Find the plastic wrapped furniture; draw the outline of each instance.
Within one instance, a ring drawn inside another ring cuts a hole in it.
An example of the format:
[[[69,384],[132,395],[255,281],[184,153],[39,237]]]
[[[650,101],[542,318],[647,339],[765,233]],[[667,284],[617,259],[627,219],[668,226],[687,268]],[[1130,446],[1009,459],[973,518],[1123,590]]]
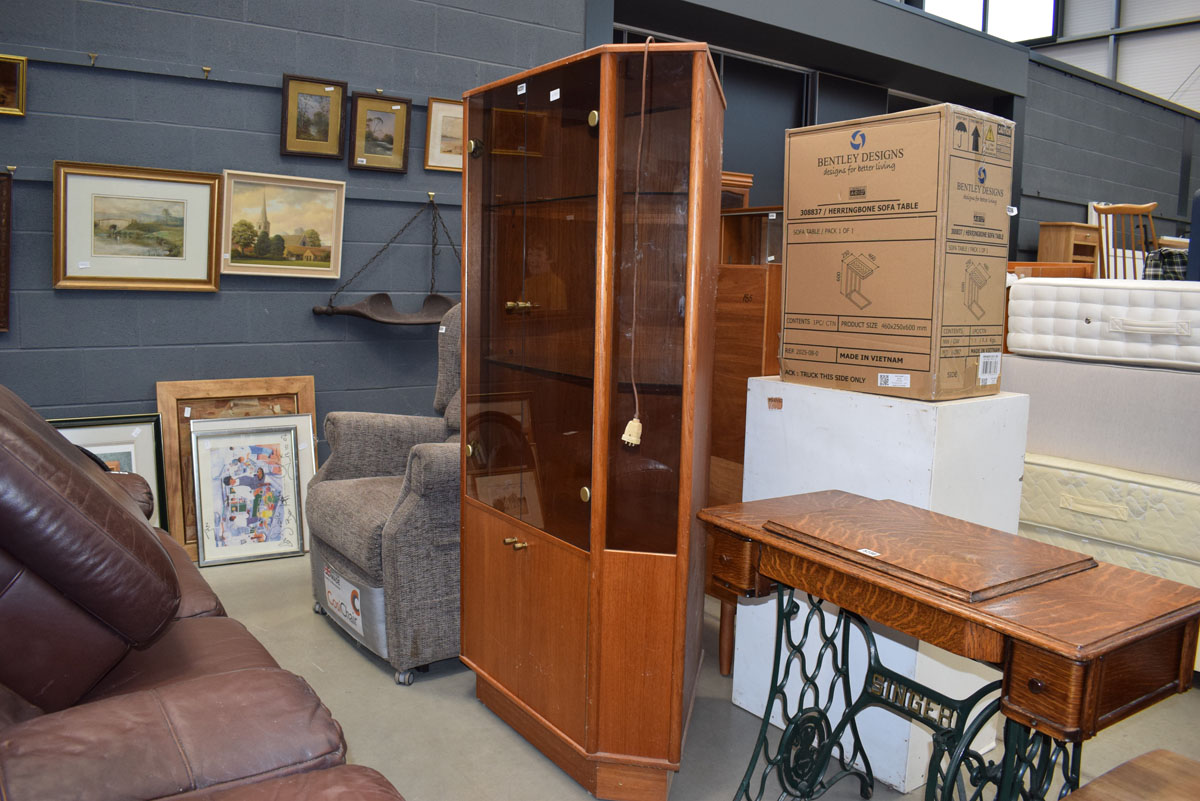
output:
[[[331,454],[309,483],[306,510],[310,539],[314,611],[326,613],[352,637],[395,668],[397,684],[412,684],[415,669],[459,655],[459,470],[461,305],[454,305],[441,320],[438,339],[439,363],[434,407],[438,417],[351,412],[329,412],[324,423]]]

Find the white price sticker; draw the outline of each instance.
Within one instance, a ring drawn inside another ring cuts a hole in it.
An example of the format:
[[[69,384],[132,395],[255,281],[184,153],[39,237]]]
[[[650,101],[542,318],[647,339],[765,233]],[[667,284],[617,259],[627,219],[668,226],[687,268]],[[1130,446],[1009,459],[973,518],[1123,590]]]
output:
[[[1001,370],[1001,352],[979,353],[978,384],[982,386],[991,385],[998,383]]]
[[[549,99],[551,103],[558,100],[560,96],[560,88],[556,88],[551,90],[549,94]]]
[[[517,89],[516,92],[518,96],[524,95],[526,91],[526,84],[522,83],[517,85]]]

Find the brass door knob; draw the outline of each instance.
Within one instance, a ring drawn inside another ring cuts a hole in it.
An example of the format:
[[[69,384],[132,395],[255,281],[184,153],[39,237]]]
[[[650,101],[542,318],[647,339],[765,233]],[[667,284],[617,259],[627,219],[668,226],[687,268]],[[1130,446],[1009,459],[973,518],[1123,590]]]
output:
[[[518,538],[514,537],[508,537],[503,540],[503,544],[508,545],[512,545],[518,542]]]
[[[580,489],[579,495],[581,500],[586,503],[590,501],[591,495],[589,487],[585,486]]]
[[[589,112],[587,120],[589,127],[597,127],[599,120],[599,115],[597,110],[593,110]]]
[[[514,550],[520,550],[528,548],[529,546],[527,542],[517,542],[512,546]]]
[[[474,444],[469,442],[464,444],[465,453],[468,458],[472,457],[474,452]]]

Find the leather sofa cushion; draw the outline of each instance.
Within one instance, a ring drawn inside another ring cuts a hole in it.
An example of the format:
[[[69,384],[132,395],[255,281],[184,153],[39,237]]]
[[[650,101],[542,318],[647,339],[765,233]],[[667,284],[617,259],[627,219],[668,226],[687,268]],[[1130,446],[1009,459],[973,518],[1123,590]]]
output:
[[[127,693],[152,689],[202,676],[254,668],[275,668],[279,665],[257,639],[239,622],[231,618],[214,616],[177,620],[160,639],[147,649],[132,651],[81,700],[86,702]]]
[[[120,799],[155,799],[200,789],[242,785],[299,772],[335,766],[345,762],[345,744],[340,728],[302,678],[278,669],[253,669],[212,675],[82,705],[11,726],[0,733],[0,797],[8,801],[41,801],[70,798],[79,801],[116,801]]]
[[[232,788],[199,791],[180,797],[180,801],[405,801],[402,797],[379,771],[360,765],[343,765],[329,769],[304,773]]]
[[[201,574],[199,569],[183,547],[166,532],[159,529],[154,529],[164,550],[170,558],[175,569],[180,588],[180,601],[175,618],[185,618],[226,614],[218,596]]]

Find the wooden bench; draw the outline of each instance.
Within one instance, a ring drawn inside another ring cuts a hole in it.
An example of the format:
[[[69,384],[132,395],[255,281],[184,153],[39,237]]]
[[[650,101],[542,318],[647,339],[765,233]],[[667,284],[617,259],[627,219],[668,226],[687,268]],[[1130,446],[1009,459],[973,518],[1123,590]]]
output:
[[[1071,801],[1181,801],[1194,801],[1200,797],[1200,763],[1170,751],[1161,749],[1141,755],[1114,768],[1068,796]]]

